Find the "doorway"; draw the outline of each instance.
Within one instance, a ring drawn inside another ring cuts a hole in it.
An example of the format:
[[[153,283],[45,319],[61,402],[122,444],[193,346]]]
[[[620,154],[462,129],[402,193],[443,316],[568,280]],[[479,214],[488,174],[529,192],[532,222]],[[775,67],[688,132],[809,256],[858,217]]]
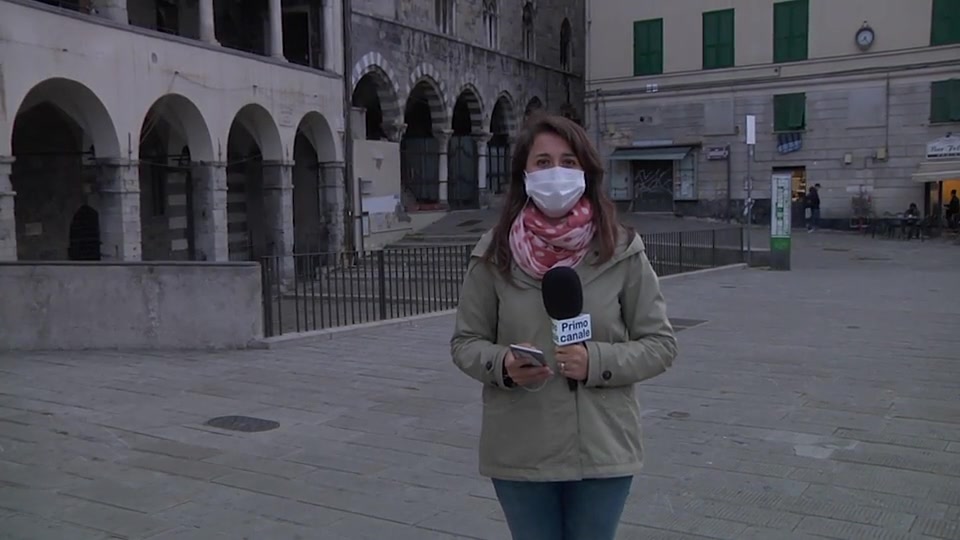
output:
[[[77,211],[72,218],[69,233],[69,239],[68,256],[70,260],[79,261],[101,261],[101,243],[99,221],[99,215],[97,211],[88,205],[84,204]]]

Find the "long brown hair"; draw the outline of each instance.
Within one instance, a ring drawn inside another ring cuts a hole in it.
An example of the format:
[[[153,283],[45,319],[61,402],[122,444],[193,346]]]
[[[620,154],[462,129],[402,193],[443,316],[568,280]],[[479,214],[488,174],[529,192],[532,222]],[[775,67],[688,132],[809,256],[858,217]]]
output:
[[[614,254],[617,244],[620,226],[615,206],[606,193],[603,181],[604,172],[600,156],[582,127],[567,118],[536,112],[526,123],[517,138],[512,159],[510,182],[506,199],[485,256],[503,275],[509,278],[513,259],[509,241],[511,226],[527,202],[524,174],[528,157],[537,136],[543,133],[552,133],[562,138],[570,145],[584,172],[586,186],[584,195],[593,205],[596,236],[600,243],[598,264],[608,261]]]

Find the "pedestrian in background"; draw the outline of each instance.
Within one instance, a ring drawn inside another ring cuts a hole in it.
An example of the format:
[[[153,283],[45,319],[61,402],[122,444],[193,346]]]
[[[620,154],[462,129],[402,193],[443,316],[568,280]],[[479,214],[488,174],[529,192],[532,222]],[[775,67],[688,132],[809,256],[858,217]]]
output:
[[[559,116],[539,115],[530,120],[516,140],[509,190],[498,224],[482,238],[471,254],[462,290],[451,347],[454,364],[482,384],[483,411],[480,444],[480,473],[491,478],[514,540],[613,540],[635,475],[641,470],[643,459],[639,409],[633,385],[664,372],[673,362],[678,350],[658,281],[639,235],[619,224],[614,206],[606,194],[600,157],[580,125]],[[583,285],[584,311],[592,316],[592,341],[561,347],[553,345],[551,322],[541,302],[541,277],[556,265],[574,267]],[[547,366],[535,365],[509,350],[511,343],[543,350]],[[567,378],[578,381],[574,391],[568,386]]]
[[[818,183],[813,186],[807,195],[806,202],[809,213],[809,218],[807,221],[807,228],[808,232],[814,231],[819,227],[820,213],[820,201],[819,192],[821,185]]]

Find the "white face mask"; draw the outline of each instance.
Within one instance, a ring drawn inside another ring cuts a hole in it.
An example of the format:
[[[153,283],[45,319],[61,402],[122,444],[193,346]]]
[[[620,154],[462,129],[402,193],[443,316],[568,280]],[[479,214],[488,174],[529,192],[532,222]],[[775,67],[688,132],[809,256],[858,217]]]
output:
[[[560,167],[533,171],[525,174],[525,189],[527,194],[545,215],[552,218],[558,218],[568,214],[584,194],[585,190],[585,176],[582,170]]]

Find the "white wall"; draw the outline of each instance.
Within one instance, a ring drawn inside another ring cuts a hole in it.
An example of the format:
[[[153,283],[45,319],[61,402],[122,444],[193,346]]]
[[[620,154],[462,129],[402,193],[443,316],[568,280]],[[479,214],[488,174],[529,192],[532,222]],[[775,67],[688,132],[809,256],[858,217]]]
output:
[[[690,0],[653,2],[588,0],[587,15],[590,22],[587,70],[587,79],[593,81],[633,77],[633,21],[663,18],[664,75],[702,70],[702,12],[735,8],[735,62],[737,67],[771,64],[773,60],[773,0]],[[899,50],[929,47],[930,40],[932,0],[809,0],[809,20],[808,57],[812,60],[883,53]],[[854,44],[854,35],[865,21],[876,32],[876,41],[866,54]]]

